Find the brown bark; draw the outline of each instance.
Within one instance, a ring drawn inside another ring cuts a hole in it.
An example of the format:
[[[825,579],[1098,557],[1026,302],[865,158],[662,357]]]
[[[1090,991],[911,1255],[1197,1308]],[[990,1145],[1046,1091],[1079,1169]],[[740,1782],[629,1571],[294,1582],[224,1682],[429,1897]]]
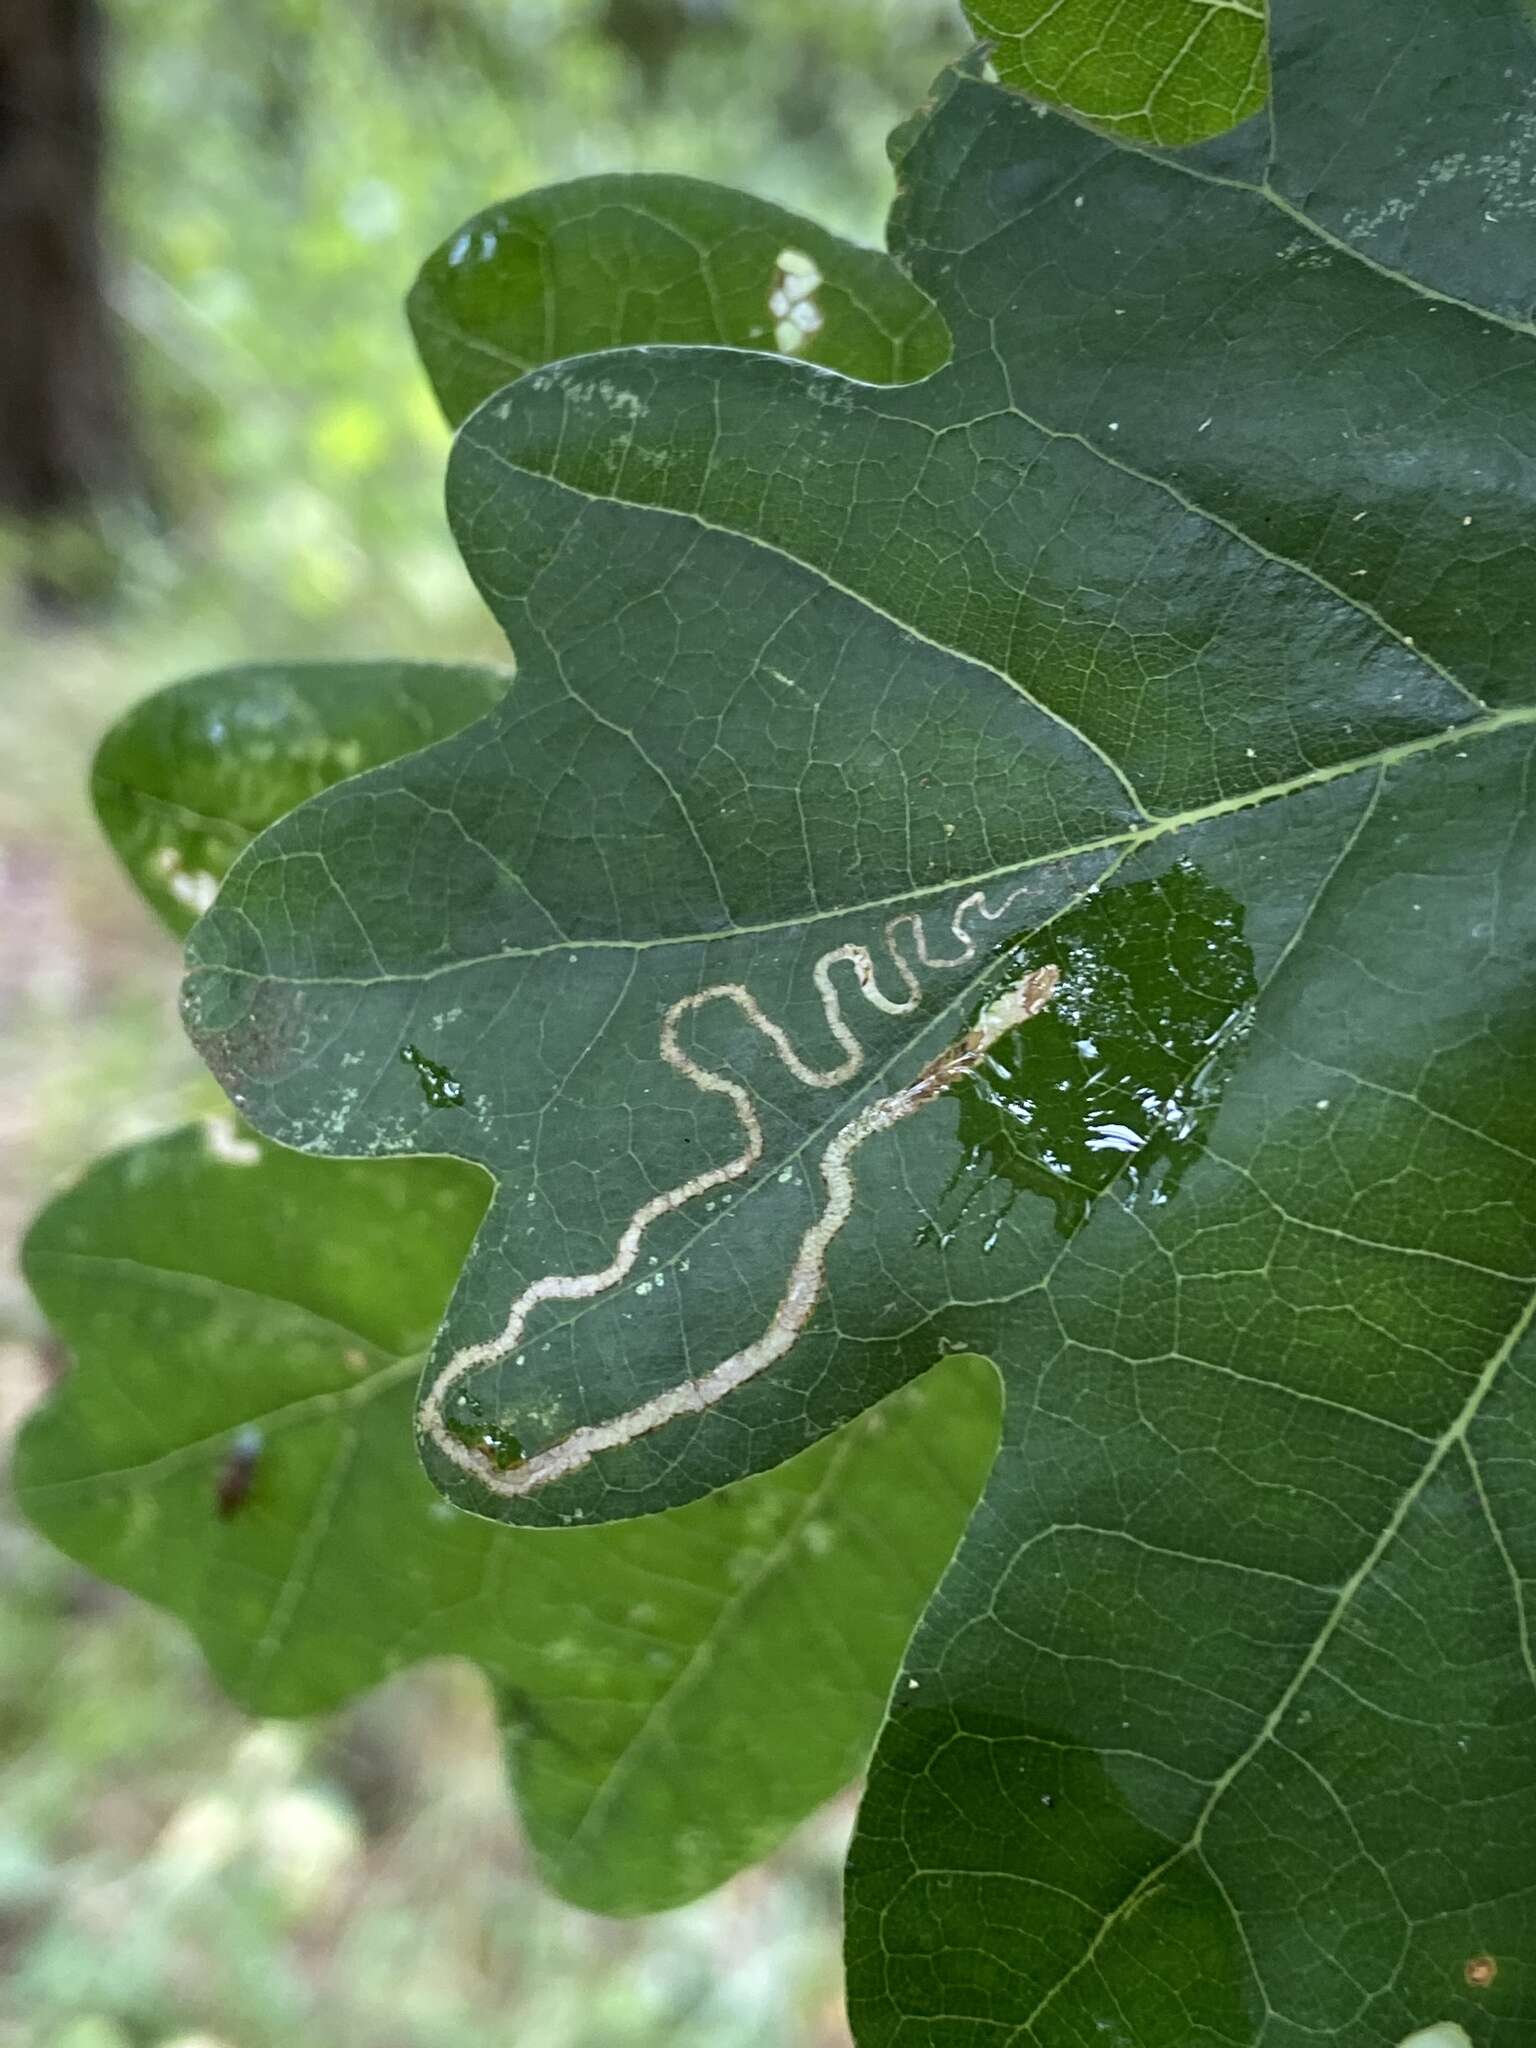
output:
[[[40,522],[128,484],[132,465],[122,379],[104,287],[101,241],[102,91],[102,25],[98,0],[0,0],[0,504],[27,519]]]

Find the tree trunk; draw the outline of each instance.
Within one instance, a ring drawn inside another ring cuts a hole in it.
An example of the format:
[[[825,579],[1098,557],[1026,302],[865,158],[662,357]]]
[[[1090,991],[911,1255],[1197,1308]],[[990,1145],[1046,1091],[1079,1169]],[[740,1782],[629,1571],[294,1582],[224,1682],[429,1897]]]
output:
[[[685,41],[689,24],[688,9],[684,0],[608,0],[600,20],[602,34],[625,52],[638,73],[645,95],[653,100],[661,96],[669,69]]]
[[[102,25],[98,0],[0,0],[0,505],[38,524],[128,485],[133,466],[122,378],[104,286],[100,230],[103,115],[101,80]]]

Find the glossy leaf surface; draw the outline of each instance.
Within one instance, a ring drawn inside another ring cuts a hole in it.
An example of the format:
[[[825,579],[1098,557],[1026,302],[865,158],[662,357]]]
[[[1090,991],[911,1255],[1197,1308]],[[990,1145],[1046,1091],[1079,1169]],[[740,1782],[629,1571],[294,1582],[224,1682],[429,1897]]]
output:
[[[27,1276],[77,1364],[22,1434],[14,1481],[27,1515],[61,1550],[185,1619],[229,1692],[256,1714],[298,1714],[330,1708],[420,1658],[455,1654],[481,1664],[498,1692],[523,1819],[550,1883],[595,1911],[651,1911],[697,1895],[766,1851],[861,1768],[904,1640],[962,1528],[996,1443],[996,1377],[984,1361],[960,1359],[805,1459],[672,1515],[590,1532],[513,1532],[447,1506],[416,1460],[409,1417],[418,1363],[485,1206],[483,1178],[445,1159],[374,1165],[309,1161],[228,1129],[195,1126],[111,1156],[43,1213],[26,1247]]]
[[[456,1150],[500,1177],[427,1376],[453,1429],[430,1431],[431,1468],[456,1497],[521,1521],[611,1517],[678,1504],[797,1450],[957,1345],[995,1357],[1009,1389],[1003,1454],[895,1694],[850,1872],[849,1957],[862,2043],[1290,2047],[1325,2038],[1385,2048],[1444,2020],[1499,2048],[1536,2025],[1529,1867],[1536,1854],[1532,1320],[1536,1246],[1536,837],[1531,812],[1536,337],[1506,310],[1534,229],[1517,180],[1536,68],[1521,7],[1360,6],[1275,9],[1273,119],[1176,160],[1146,154],[961,75],[903,140],[892,245],[949,322],[954,359],[923,384],[881,391],[766,355],[644,349],[547,367],[481,409],[457,443],[449,499],[465,557],[520,655],[514,696],[471,733],[312,802],[249,849],[196,937],[187,1013],[210,1060],[264,1129],[316,1150]],[[918,1086],[1003,987],[1053,965],[1054,999],[945,1090]],[[726,1396],[642,1429],[678,1385],[789,1330],[781,1355]],[[525,1496],[523,1471],[594,1429],[618,1439],[558,1483]],[[414,1044],[457,1084],[459,1101],[433,1104],[400,1054]],[[871,1132],[864,1112],[918,1087],[910,1112]],[[851,1194],[804,1285],[798,1257]],[[1438,157],[1424,93],[1446,108],[1450,157]],[[746,1100],[763,1144],[743,1157]]]
[[[628,343],[715,344],[794,355],[866,381],[886,383],[914,380],[937,368],[948,354],[948,334],[933,307],[884,252],[863,249],[776,205],[696,179],[667,175],[596,176],[538,190],[475,215],[427,259],[407,307],[419,352],[448,419],[456,425],[494,391],[541,363]]]
[[[140,892],[173,932],[183,935],[210,904],[230,863],[253,835],[302,801],[337,781],[451,735],[496,703],[511,682],[510,669],[402,661],[240,663],[161,689],[130,709],[104,738],[93,761],[91,791],[102,829]]]

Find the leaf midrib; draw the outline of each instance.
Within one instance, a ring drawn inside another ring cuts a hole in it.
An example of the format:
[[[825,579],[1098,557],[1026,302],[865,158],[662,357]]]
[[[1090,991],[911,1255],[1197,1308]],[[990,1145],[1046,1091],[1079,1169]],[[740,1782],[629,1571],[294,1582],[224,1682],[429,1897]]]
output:
[[[1120,858],[1094,877],[1092,886],[1101,886],[1135,851],[1171,833],[1213,817],[1227,815],[1303,788],[1366,772],[1374,766],[1379,774],[1399,760],[1435,750],[1451,742],[1492,735],[1507,729],[1536,724],[1536,707],[1515,707],[1498,711],[1473,725],[1456,727],[1387,749],[1360,761],[1312,772],[1293,785],[1216,803],[1203,814],[1187,814],[1177,821],[1161,822],[1120,837]],[[932,1032],[938,1024],[968,1003],[997,966],[995,960],[985,960],[940,1006],[922,1019],[918,1032]],[[1275,967],[1277,973],[1314,915],[1317,902],[1345,863],[1381,790],[1379,783],[1312,905],[1300,920]],[[845,1113],[848,1099],[844,1097],[807,1131],[798,1143],[774,1158],[775,1167],[803,1160]],[[907,1038],[867,1071],[855,1092],[878,1091],[878,1086],[909,1060],[912,1038]],[[720,1220],[701,1215],[693,1232],[677,1245],[665,1263],[668,1270],[673,1269]],[[550,1335],[580,1321],[590,1311],[586,1304],[574,1304],[558,1311],[542,1326]],[[1034,929],[1041,933],[1082,899],[1079,891]],[[995,873],[1008,876],[1061,855],[1051,855]],[[968,1306],[1001,1306],[1022,1296],[1000,1295],[987,1302],[975,1301]],[[949,893],[966,884],[951,882],[922,893]],[[1022,1291],[1026,1295],[1049,1283],[1059,1257],[1044,1280]],[[596,942],[632,951],[634,942]],[[638,1282],[632,1279],[617,1290],[621,1295]],[[1371,1421],[1391,1426],[1385,1419],[1366,1416],[1355,1410]],[[1509,1276],[1518,1284],[1524,1284],[1525,1276]],[[911,897],[888,900],[909,902]],[[1071,1248],[1063,1246],[1061,1257]]]
[[[29,1499],[87,1489],[108,1492],[136,1486],[151,1486],[228,1448],[231,1429],[250,1425],[278,1431],[366,1406],[411,1374],[420,1372],[425,1355],[393,1353],[370,1338],[303,1303],[187,1269],[162,1266],[128,1256],[40,1249],[29,1255],[28,1266],[34,1273],[49,1264],[125,1267],[138,1283],[149,1288],[193,1287],[295,1312],[322,1331],[333,1331],[383,1357],[384,1361],[354,1385],[342,1386],[299,1397],[268,1410],[241,1415],[204,1437],[175,1447],[139,1464],[118,1466],[18,1488]]]
[[[559,1852],[562,1860],[575,1853],[643,1762],[647,1751],[666,1739],[666,1723],[693,1691],[706,1680],[718,1657],[720,1636],[743,1609],[754,1603],[780,1571],[799,1543],[806,1526],[822,1508],[866,1432],[857,1421],[840,1433],[823,1476],[801,1503],[757,1569],[725,1601],[684,1665],[663,1691],[659,1692],[611,1765]]]
[[[1376,809],[1385,775],[1378,770],[1377,781],[1359,815],[1256,994],[1255,1008],[1272,986],[1310,928],[1319,907],[1349,863]],[[1017,1292],[966,1302],[966,1308],[1006,1307],[1048,1290],[1074,1244],[1071,1238],[1064,1243],[1044,1274]],[[833,1108],[796,1143],[774,1158],[774,1168],[802,1161],[845,1113],[846,1100]],[[986,960],[921,1026],[927,1032],[968,1003],[996,965]],[[865,1075],[856,1093],[874,1093],[908,1057],[910,1041],[894,1049]],[[691,1235],[679,1242],[664,1262],[664,1270],[673,1272],[719,1221],[700,1214]],[[541,1326],[549,1336],[578,1323],[593,1310],[590,1304],[576,1303],[559,1310]],[[1082,899],[1080,893],[1063,904],[1035,929],[1045,932]],[[1359,1408],[1348,1411],[1360,1420],[1387,1430],[1401,1426]],[[1089,1204],[1093,1209],[1121,1183],[1124,1169],[1118,1169]],[[1529,1286],[1529,1275],[1491,1275],[1513,1286]],[[1094,881],[1100,887],[1128,856],[1124,856]],[[616,1289],[616,1297],[627,1293],[640,1282],[638,1275]],[[1413,1256],[1411,1249],[1386,1245],[1387,1251]],[[1536,723],[1534,711],[1515,723]],[[1192,1066],[1180,1081],[1185,1086],[1194,1070]],[[1422,1441],[1430,1441],[1419,1432],[1408,1432]],[[916,1327],[933,1321],[928,1315]],[[747,1201],[755,1189],[744,1190]]]
[[[181,799],[167,796],[131,780],[119,773],[96,770],[92,777],[92,791],[108,790],[123,799],[144,809],[204,830],[237,833],[242,837],[242,847],[272,820],[269,815],[249,822],[239,818],[201,810]]]
[[[675,947],[708,945],[802,929],[820,923],[909,908],[915,904],[1022,875],[1032,869],[1101,852],[1135,853],[1159,840],[1236,813],[1278,801],[1375,768],[1388,768],[1453,743],[1469,744],[1536,721],[1536,705],[1501,707],[1478,719],[1399,742],[1269,785],[1063,848],[1050,849],[990,869],[923,884],[899,893],[753,923],[636,939],[580,937],[466,957],[418,971],[394,971],[372,976],[280,973],[230,962],[193,963],[193,971],[292,987],[361,988],[427,983],[486,966],[576,952],[646,952]],[[277,860],[307,857],[307,850],[274,856]]]
[[[1091,1963],[1105,1941],[1184,1857],[1200,1853],[1205,1830],[1223,1797],[1275,1737],[1282,1720],[1317,1667],[1356,1597],[1389,1550],[1421,1496],[1452,1451],[1466,1442],[1468,1432],[1516,1349],[1536,1320],[1535,1290],[1501,1343],[1495,1348],[1458,1414],[1438,1439],[1366,1555],[1342,1585],[1332,1608],[1252,1741],[1215,1780],[1187,1838],[1141,1878],[1105,1916],[1075,1963],[1056,1980],[1009,2037],[1011,2042],[1022,2041],[1059,1994]],[[1219,1879],[1201,1855],[1201,1863],[1221,1889]],[[1240,1933],[1243,1925],[1228,1901]]]
[[[293,1545],[288,1566],[271,1601],[262,1634],[250,1648],[243,1667],[242,1686],[249,1695],[256,1698],[275,1658],[281,1653],[298,1608],[313,1585],[322,1553],[335,1521],[338,1504],[346,1488],[361,1446],[361,1434],[354,1422],[342,1425],[324,1478],[313,1493],[303,1527]]]

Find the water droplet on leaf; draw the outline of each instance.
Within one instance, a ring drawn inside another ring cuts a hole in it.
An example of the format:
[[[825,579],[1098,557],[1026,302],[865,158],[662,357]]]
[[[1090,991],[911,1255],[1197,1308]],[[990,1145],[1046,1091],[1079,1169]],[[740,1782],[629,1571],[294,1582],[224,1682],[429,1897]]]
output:
[[[449,1397],[444,1414],[444,1425],[461,1442],[480,1453],[500,1470],[507,1470],[524,1462],[525,1453],[519,1437],[502,1425],[498,1416],[492,1414],[483,1401],[469,1389],[461,1387]]]
[[[973,1077],[955,1089],[964,1157],[950,1190],[960,1190],[959,1211],[943,1220],[939,1234],[948,1241],[965,1210],[994,1178],[1053,1200],[1059,1228],[1068,1235],[1086,1219],[1092,1199],[1117,1179],[1129,1200],[1165,1203],[1202,1147],[1219,1096],[1247,1032],[1256,983],[1240,904],[1183,860],[1155,878],[1101,890],[1051,926],[1048,954],[1060,965],[1061,981],[1051,1006],[999,1041]]]
[[[463,1106],[464,1098],[463,1086],[447,1067],[429,1058],[413,1045],[406,1045],[401,1052],[401,1058],[416,1071],[428,1104],[434,1108]]]

